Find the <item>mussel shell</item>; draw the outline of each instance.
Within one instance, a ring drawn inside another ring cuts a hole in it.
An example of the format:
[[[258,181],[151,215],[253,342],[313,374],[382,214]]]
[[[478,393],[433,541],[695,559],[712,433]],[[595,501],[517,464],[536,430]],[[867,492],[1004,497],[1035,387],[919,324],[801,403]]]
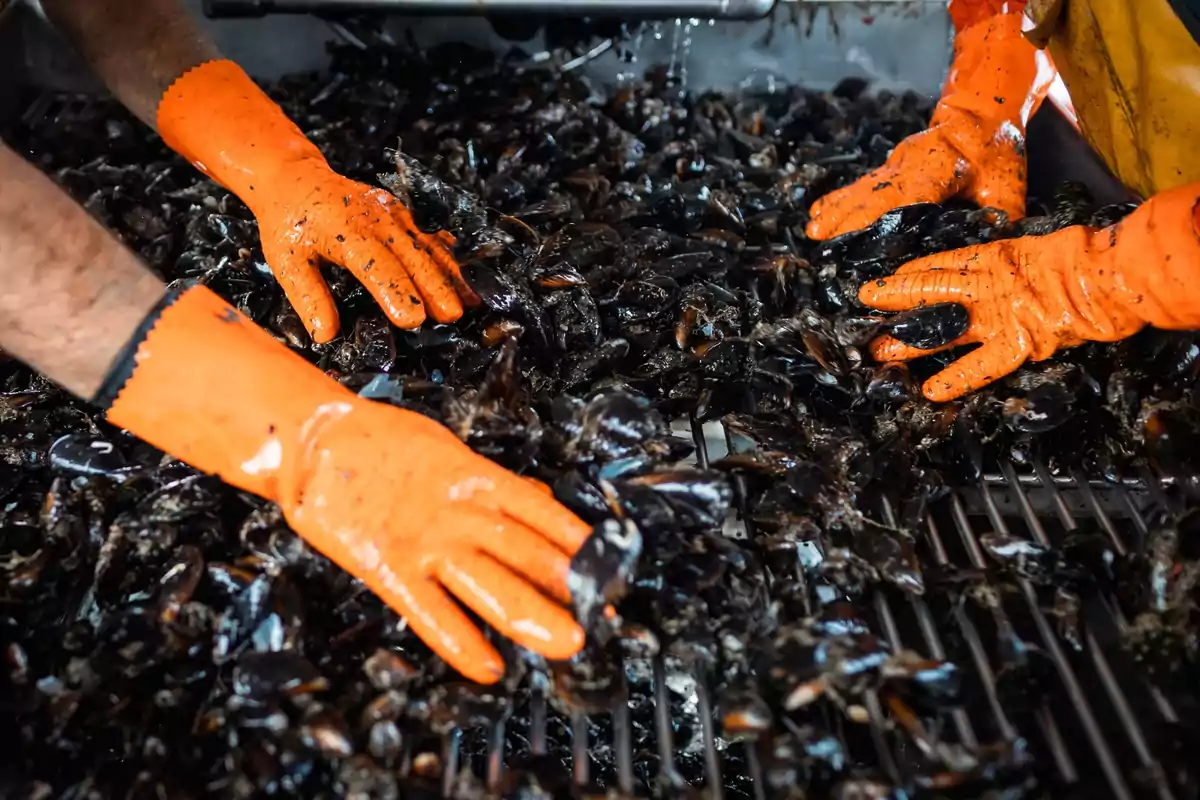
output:
[[[920,349],[928,350],[948,345],[966,333],[970,325],[970,315],[966,308],[956,303],[946,303],[922,307],[891,317],[883,326],[893,337],[904,344]]]

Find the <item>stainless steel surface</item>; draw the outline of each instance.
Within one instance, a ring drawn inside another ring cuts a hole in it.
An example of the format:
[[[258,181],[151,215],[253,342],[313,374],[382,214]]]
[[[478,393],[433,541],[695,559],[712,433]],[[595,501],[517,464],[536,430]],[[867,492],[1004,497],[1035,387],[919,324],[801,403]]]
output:
[[[472,15],[530,13],[539,15],[644,18],[699,17],[722,19],[754,19],[766,16],[775,4],[775,0],[204,0],[205,15],[216,18],[228,16],[255,16],[271,13],[290,13],[372,11],[408,14],[468,14]]]
[[[701,18],[684,18],[646,23],[627,43],[609,49],[580,67],[579,72],[599,86],[614,87],[656,65],[668,66],[688,88],[730,91],[746,87],[765,89],[784,83],[799,83],[816,90],[830,89],[845,78],[864,78],[877,90],[913,91],[930,96],[937,95],[948,68],[951,50],[951,29],[944,3],[836,3],[807,3],[781,9],[769,18],[750,22],[718,21]],[[404,41],[409,34],[424,46],[461,42],[505,53],[513,46],[499,37],[486,20],[473,18],[395,17],[388,28],[394,41]],[[547,48],[541,35],[519,45],[528,53],[538,55]]]
[[[768,18],[752,21],[717,21],[708,15],[684,16],[647,24],[630,42],[610,47],[576,65],[580,73],[600,86],[614,86],[656,65],[668,66],[689,88],[721,90],[799,82],[815,90],[829,89],[846,77],[866,78],[876,89],[937,94],[949,64],[951,35],[944,0],[876,0],[872,2],[791,2],[780,5]],[[217,43],[223,53],[243,65],[252,75],[267,80],[298,71],[323,71],[329,64],[326,43],[344,39],[335,25],[310,15],[274,15],[256,19],[206,19],[202,13],[203,0],[181,0]],[[19,60],[28,65],[23,81],[45,88],[93,92],[99,87],[62,40],[42,22],[30,26]],[[395,42],[414,41],[424,47],[457,41],[503,54],[512,50],[513,43],[500,37],[486,19],[475,17],[391,16],[384,31]],[[531,56],[542,57],[547,48],[543,34],[518,45]]]

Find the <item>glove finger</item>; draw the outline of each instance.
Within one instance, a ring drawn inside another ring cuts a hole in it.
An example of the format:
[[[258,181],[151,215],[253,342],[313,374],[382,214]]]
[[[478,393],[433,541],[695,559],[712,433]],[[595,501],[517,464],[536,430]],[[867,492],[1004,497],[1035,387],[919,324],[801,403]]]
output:
[[[529,476],[520,476],[532,486],[540,491],[547,496],[553,498],[554,494],[552,487],[540,480]]]
[[[442,249],[439,244],[417,232],[415,228],[407,227],[394,217],[397,209],[393,209],[393,220],[387,227],[384,238],[389,248],[404,266],[419,291],[429,315],[438,322],[445,323],[457,321],[463,315],[463,305],[447,270],[434,254]],[[452,261],[448,254],[442,251],[443,257]]]
[[[967,277],[979,269],[980,265],[987,265],[1003,257],[1006,248],[1013,240],[1003,240],[986,244],[969,246],[952,250],[936,253],[906,262],[894,272],[892,276],[942,270],[960,273],[959,277]]]
[[[504,635],[521,645],[554,660],[563,660],[575,655],[583,646],[585,634],[569,613],[543,595],[527,582],[484,553],[461,553],[445,559],[437,573],[444,586],[463,602]]]
[[[935,402],[945,402],[981,388],[1018,368],[1029,357],[1029,347],[1020,345],[1028,337],[1018,336],[1006,342],[990,341],[959,359],[924,383],[923,392],[927,398]]]
[[[505,669],[503,659],[461,609],[437,583],[426,580],[402,581],[389,571],[380,570],[383,578],[365,581],[385,603],[404,616],[412,630],[436,653],[467,679],[481,683],[494,683],[502,677]]]
[[[959,155],[941,143],[940,138],[920,136],[902,143],[884,165],[845,187],[817,200],[810,209],[810,219],[806,231],[809,238],[822,240],[867,227],[886,212],[901,206],[925,202],[939,203],[959,192],[963,181],[958,165]]]
[[[565,605],[571,601],[568,579],[570,571],[571,558],[556,546],[534,531],[515,521],[504,518],[500,524],[493,523],[495,533],[486,535],[479,540],[479,548],[517,574],[523,576],[552,598]],[[484,525],[480,530],[488,530]]]
[[[965,343],[962,337],[952,342],[929,349],[919,349],[906,344],[886,334],[878,337],[869,344],[872,357],[876,362],[901,361],[906,361],[938,353]]]
[[[554,599],[565,605],[570,603],[571,597],[568,585],[571,557],[536,531],[507,515],[493,511],[473,510],[468,508],[457,511],[455,517],[455,528],[470,532],[471,541],[478,549],[527,579]],[[529,479],[522,478],[523,483],[530,483]]]
[[[969,275],[963,276],[964,271],[930,268],[906,274],[897,273],[889,277],[867,282],[860,287],[858,298],[863,304],[879,310],[893,312],[904,311],[921,306],[949,302],[961,302],[969,286]]]
[[[435,234],[416,233],[417,241],[429,248],[433,258],[453,287],[464,307],[476,308],[482,304],[482,299],[467,283],[462,275],[461,268],[453,254],[456,239],[449,231],[443,230]],[[401,205],[397,204],[394,213],[405,230],[418,231],[409,211]]]
[[[506,473],[508,479],[498,484],[496,497],[500,498],[499,506],[505,513],[537,532],[569,555],[574,555],[591,533],[591,528],[555,499],[544,491],[531,485],[528,480]]]
[[[339,326],[339,317],[335,301],[319,270],[316,254],[306,248],[271,248],[269,252],[264,246],[264,254],[271,270],[289,302],[296,311],[314,342],[323,343],[331,341],[337,334]]]
[[[482,299],[467,283],[461,272],[461,267],[453,256],[454,238],[448,231],[443,231],[432,238],[433,243],[432,248],[435,258],[449,279],[464,306],[474,308],[482,306]]]
[[[372,238],[361,236],[341,242],[336,260],[352,272],[374,298],[389,320],[399,328],[410,329],[419,327],[425,321],[426,313],[418,291],[405,268],[387,247]]]

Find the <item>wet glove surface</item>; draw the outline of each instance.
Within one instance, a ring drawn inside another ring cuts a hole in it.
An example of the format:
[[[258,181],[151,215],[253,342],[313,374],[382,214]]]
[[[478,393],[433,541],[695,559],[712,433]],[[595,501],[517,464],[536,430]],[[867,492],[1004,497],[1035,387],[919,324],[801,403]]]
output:
[[[472,452],[443,426],[420,415],[361,401],[344,410],[329,411],[302,442],[306,458],[294,484],[287,486],[279,502],[293,528],[318,549],[356,576],[407,619],[410,626],[440,655],[471,679],[488,682],[503,675],[503,662],[449,595],[457,598],[505,636],[552,659],[570,658],[583,646],[583,634],[567,610],[570,558],[591,531],[543,491]]]
[[[448,234],[428,235],[419,232],[407,210],[388,192],[346,178],[334,172],[316,147],[233,61],[210,61],[187,72],[170,86],[158,105],[158,128],[165,142],[210,177],[235,193],[256,214],[265,260],[315,341],[327,342],[336,336],[339,323],[335,302],[320,273],[321,260],[345,267],[365,286],[392,322],[402,328],[418,327],[428,316],[441,323],[460,319],[465,305],[478,304],[478,298],[466,285],[450,252],[452,241]]]
[[[939,203],[956,196],[1005,212],[1011,221],[1024,216],[1026,184],[1025,126],[1048,89],[1054,74],[1050,69],[1039,70],[1037,50],[1022,37],[1020,13],[1007,13],[985,19],[960,32],[955,39],[955,56],[947,82],[927,130],[901,141],[884,164],[853,183],[821,198],[811,206],[807,236],[822,240],[866,227],[888,211],[901,206],[926,202]]]
[[[1059,349],[1091,341],[1114,341],[1131,335],[1148,324],[1167,329],[1200,329],[1200,226],[1197,221],[1200,187],[1191,186],[1159,194],[1118,224],[1101,230],[1077,225],[1048,235],[999,241],[938,254],[906,263],[890,277],[863,284],[858,295],[863,304],[888,312],[950,302],[961,304],[970,314],[970,328],[956,340],[933,350],[918,350],[885,335],[872,343],[872,355],[879,361],[908,360],[964,344],[981,344],[923,384],[924,394],[933,401],[948,401],[981,387],[1017,369],[1026,360],[1046,360]]]
[[[569,658],[583,646],[583,632],[567,610],[570,561],[592,531],[536,483],[509,472],[471,450],[441,424],[419,414],[359,398],[297,356],[204,287],[194,287],[166,308],[137,347],[132,371],[109,408],[108,419],[189,464],[279,504],[292,528],[314,547],[359,579],[402,616],[432,649],[468,678],[489,683],[503,675],[503,661],[452,597],[514,641],[553,659]]]

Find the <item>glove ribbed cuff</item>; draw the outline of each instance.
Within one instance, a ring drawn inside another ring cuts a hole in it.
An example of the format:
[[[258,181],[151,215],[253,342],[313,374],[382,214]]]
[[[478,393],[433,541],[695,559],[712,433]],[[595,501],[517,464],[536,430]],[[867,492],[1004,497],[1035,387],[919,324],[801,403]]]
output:
[[[158,322],[164,311],[175,303],[179,298],[192,284],[188,282],[169,288],[151,309],[118,353],[103,381],[89,402],[107,412],[133,374],[136,367],[136,354],[144,341]]]

